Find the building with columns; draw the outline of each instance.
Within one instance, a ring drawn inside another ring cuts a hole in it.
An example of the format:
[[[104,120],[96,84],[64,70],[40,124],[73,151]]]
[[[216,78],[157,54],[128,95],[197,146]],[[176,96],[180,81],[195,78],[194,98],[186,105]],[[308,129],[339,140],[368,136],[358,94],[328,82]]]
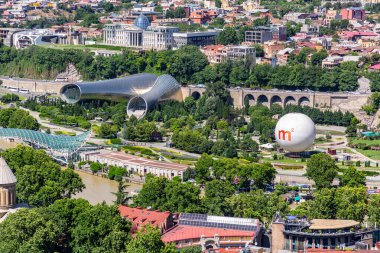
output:
[[[15,176],[9,167],[4,159],[5,158],[0,157],[0,209],[7,210],[15,206],[16,204],[16,186],[17,180]]]
[[[141,47],[142,45],[142,38],[143,30],[140,28],[134,25],[124,24],[106,24],[104,29],[103,30],[104,43],[108,45],[114,45],[130,47]]]

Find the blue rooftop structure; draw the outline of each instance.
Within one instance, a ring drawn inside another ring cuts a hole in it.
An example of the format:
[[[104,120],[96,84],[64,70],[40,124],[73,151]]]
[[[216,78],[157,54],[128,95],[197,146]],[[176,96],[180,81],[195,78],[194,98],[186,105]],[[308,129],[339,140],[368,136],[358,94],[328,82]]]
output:
[[[25,129],[5,128],[0,128],[0,138],[8,138],[19,139],[23,141],[28,142],[40,148],[45,148],[54,158],[60,157],[64,162],[68,162],[69,158],[75,153],[83,146],[90,135],[91,131],[86,132],[76,136],[58,135],[53,135],[37,131],[29,130]]]
[[[149,26],[150,26],[150,22],[148,18],[144,15],[142,13],[138,16],[139,17],[135,19],[134,24],[136,26],[144,30]]]

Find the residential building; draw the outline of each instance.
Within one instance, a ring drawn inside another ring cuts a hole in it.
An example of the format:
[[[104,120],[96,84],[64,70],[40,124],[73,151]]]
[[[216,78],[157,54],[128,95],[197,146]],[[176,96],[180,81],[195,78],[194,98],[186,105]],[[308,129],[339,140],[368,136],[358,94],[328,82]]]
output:
[[[306,33],[308,35],[318,35],[319,33],[319,27],[314,25],[304,24],[303,24],[300,31],[302,33]]]
[[[174,225],[173,220],[173,215],[168,211],[163,212],[155,210],[144,209],[140,207],[132,208],[134,207],[125,206],[121,205],[118,209],[119,209],[120,215],[128,220],[132,222],[131,232],[132,234],[139,230],[144,226],[149,224],[151,226],[159,228],[162,234],[164,233]]]
[[[321,250],[326,249],[335,249],[336,247],[348,249],[353,248],[357,245],[361,245],[365,247],[371,248],[376,242],[380,240],[380,229],[371,229],[369,228],[362,230],[360,226],[359,222],[351,220],[325,219],[314,219],[309,221],[305,218],[300,218],[293,216],[282,217],[278,215],[277,216],[272,224],[272,252],[277,253],[286,250],[292,252],[303,252],[308,249],[317,249]]]
[[[204,24],[209,22],[219,15],[218,14],[216,11],[217,10],[207,9],[202,9],[204,10],[199,10],[193,11],[190,15],[190,20],[197,24]]]
[[[322,68],[332,68],[338,66],[343,62],[351,61],[354,62],[359,62],[359,61],[362,56],[357,56],[347,55],[343,56],[335,55],[331,55],[323,60],[322,63]]]
[[[16,32],[22,31],[25,29],[15,28],[0,28],[0,37],[4,45],[9,46],[9,47],[13,46],[13,34]]]
[[[325,13],[324,25],[329,26],[330,26],[331,21],[334,20],[341,20],[342,18],[342,17],[338,11],[336,10],[334,10],[330,9],[332,10],[327,10],[326,15]]]
[[[235,46],[211,45],[209,46],[204,46],[201,50],[206,56],[209,62],[216,64],[221,63],[228,60],[233,61],[237,61],[241,60],[245,62],[249,62],[250,66],[256,63],[256,52],[254,47],[246,46]]]
[[[206,31],[204,32],[195,32],[177,33],[173,33],[173,49],[177,49],[185,45],[188,45],[203,46],[215,44],[216,36],[220,33],[217,31]]]
[[[374,40],[370,38],[366,38],[364,37],[362,38],[357,40],[358,44],[364,48],[368,48],[377,46],[377,42]]]
[[[226,55],[225,56],[226,60],[235,61],[241,61],[248,62],[251,66],[255,64],[256,62],[256,51],[254,47],[244,46],[228,46],[226,51]]]
[[[216,64],[221,63],[223,60],[223,56],[225,53],[225,49],[226,47],[222,45],[211,45],[201,48],[202,53],[205,54],[209,62],[209,63]]]
[[[164,234],[162,237],[163,242],[168,243],[174,243],[177,248],[181,248],[195,246],[202,247],[202,251],[207,249],[215,251],[230,248],[228,249],[244,248],[247,244],[261,245],[261,241],[262,231],[260,221],[257,219],[241,218],[218,216],[213,216],[205,214],[189,213],[181,213],[179,217],[178,224]]]
[[[271,26],[272,35],[272,39],[276,41],[287,41],[287,37],[286,28],[285,26],[273,26],[272,28]]]
[[[292,21],[296,23],[305,23],[305,20],[310,17],[311,14],[307,13],[299,13],[292,12],[285,14],[283,17],[283,19],[288,21]]]
[[[349,7],[351,8],[342,9],[341,11],[341,15],[343,20],[357,20],[364,21],[365,19],[365,11],[363,8],[359,7]]]
[[[286,48],[286,44],[284,42],[272,41],[268,41],[263,44],[264,56],[264,57],[268,58],[272,58],[277,56],[276,55],[279,51],[284,49]]]
[[[143,43],[142,41],[143,35],[143,30],[140,28],[134,25],[122,24],[106,24],[103,30],[103,32],[104,44],[111,45],[116,45],[130,47],[141,47]]]
[[[183,174],[188,167],[187,165],[147,159],[127,154],[124,152],[116,152],[105,150],[101,150],[94,152],[84,152],[80,154],[82,161],[86,161],[99,162],[103,164],[112,165],[122,167],[126,169],[130,173],[137,176],[144,177],[148,174],[152,174],[156,176],[162,176],[171,179],[177,176],[183,180]]]
[[[277,56],[277,63],[280,65],[286,65],[288,62],[289,58],[291,54],[292,52],[293,54],[294,49],[290,48],[285,48],[285,49],[278,51]]]
[[[143,48],[147,50],[151,49],[158,50],[165,50],[173,47],[174,41],[173,37],[173,33],[175,33],[179,31],[180,30],[176,27],[156,26],[150,26],[144,31],[143,32]]]
[[[245,42],[251,42],[257,44],[262,44],[265,42],[273,39],[273,33],[269,27],[256,27],[254,30],[250,30],[245,32]]]

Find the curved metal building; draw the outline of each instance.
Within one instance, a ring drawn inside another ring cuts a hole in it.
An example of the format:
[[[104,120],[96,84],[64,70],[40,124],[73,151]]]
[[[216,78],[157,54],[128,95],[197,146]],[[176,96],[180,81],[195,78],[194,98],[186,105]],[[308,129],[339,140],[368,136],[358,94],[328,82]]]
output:
[[[167,99],[177,91],[180,89],[180,84],[171,76],[166,74],[159,76],[152,74],[143,73],[121,78],[106,80],[91,82],[84,82],[73,84],[67,84],[60,89],[61,98],[68,103],[75,103],[83,99],[96,99],[117,100],[119,101],[127,98],[130,99],[127,108],[127,113],[129,116],[133,115],[139,119],[145,116],[148,110],[150,109],[159,101]]]

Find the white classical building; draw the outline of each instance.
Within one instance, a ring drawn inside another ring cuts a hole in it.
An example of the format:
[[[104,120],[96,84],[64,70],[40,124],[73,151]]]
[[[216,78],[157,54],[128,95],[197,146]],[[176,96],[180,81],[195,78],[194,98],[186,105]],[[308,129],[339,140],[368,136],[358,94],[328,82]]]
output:
[[[134,25],[126,24],[106,24],[103,30],[104,43],[108,45],[114,45],[130,47],[141,47],[142,45],[142,38],[143,30],[138,27]]]
[[[180,164],[154,160],[144,158],[137,156],[127,154],[124,152],[120,152],[105,150],[101,150],[99,151],[85,152],[80,154],[82,161],[87,161],[98,162],[104,164],[126,168],[125,169],[129,172],[135,175],[143,176],[143,177],[150,173],[156,176],[162,176],[171,179],[177,176],[183,179],[183,174],[189,166]]]

